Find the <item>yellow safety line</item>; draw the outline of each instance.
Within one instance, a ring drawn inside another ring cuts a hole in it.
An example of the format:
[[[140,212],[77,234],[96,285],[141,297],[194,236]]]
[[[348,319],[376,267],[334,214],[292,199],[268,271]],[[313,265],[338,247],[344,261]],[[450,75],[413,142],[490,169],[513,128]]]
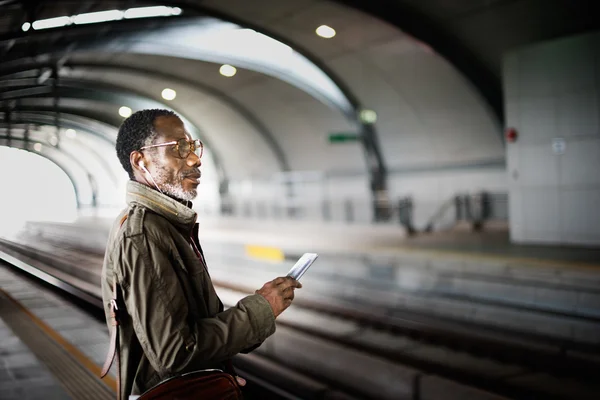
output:
[[[246,245],[245,247],[246,253],[248,256],[261,259],[265,259],[273,261],[282,261],[286,258],[282,250],[278,248],[272,247],[253,245]]]
[[[43,321],[5,291],[0,288],[0,292],[23,312],[49,337],[57,343],[78,362],[100,380],[101,367],[97,365],[76,347],[68,341],[61,335]],[[103,380],[108,387],[116,393],[117,388],[115,379],[111,376],[107,375]]]
[[[460,262],[471,261],[487,261],[504,263],[509,264],[519,264],[523,266],[556,267],[562,268],[566,267],[586,269],[600,270],[600,264],[566,260],[561,260],[557,261],[531,256],[485,253],[478,250],[458,250],[420,247],[411,245],[404,245],[400,247],[394,248],[386,246],[356,249],[358,252],[363,251],[372,254],[372,253],[403,254],[413,254],[422,256],[426,259],[449,259]],[[274,261],[285,261],[285,254],[280,248],[258,245],[245,245],[246,256]]]

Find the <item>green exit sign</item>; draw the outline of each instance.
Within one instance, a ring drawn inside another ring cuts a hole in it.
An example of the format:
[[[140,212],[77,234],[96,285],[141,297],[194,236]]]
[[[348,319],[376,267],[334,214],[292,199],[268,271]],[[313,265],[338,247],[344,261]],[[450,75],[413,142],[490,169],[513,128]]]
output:
[[[357,141],[360,139],[360,135],[356,133],[348,132],[338,132],[334,133],[330,133],[328,137],[328,141],[331,143],[337,143],[352,142]]]

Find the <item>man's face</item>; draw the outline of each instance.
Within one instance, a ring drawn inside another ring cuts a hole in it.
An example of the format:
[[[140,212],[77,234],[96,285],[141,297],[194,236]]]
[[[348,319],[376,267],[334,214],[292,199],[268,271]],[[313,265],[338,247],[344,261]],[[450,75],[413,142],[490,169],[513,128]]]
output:
[[[193,200],[197,195],[197,188],[199,184],[201,173],[199,168],[201,164],[200,158],[192,151],[185,159],[180,157],[176,145],[154,148],[151,157],[153,162],[149,167],[158,187],[166,194],[184,200]],[[154,123],[157,134],[153,144],[165,143],[184,139],[191,139],[191,136],[186,131],[183,123],[178,117],[172,116],[157,117]]]

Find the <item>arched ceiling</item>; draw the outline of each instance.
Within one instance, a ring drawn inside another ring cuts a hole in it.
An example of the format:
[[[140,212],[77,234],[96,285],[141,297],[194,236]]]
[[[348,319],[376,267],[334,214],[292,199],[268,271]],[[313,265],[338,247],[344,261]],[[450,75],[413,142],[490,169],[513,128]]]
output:
[[[532,43],[599,29],[600,21],[592,11],[598,3],[594,0],[487,0],[340,0],[332,1],[307,0],[295,1],[259,0],[251,2],[240,0],[183,0],[168,3],[193,7],[210,11],[217,16],[245,26],[254,26],[267,30],[273,36],[291,40],[321,59],[321,50],[330,51],[306,26],[308,21],[313,25],[328,24],[335,27],[340,34],[348,33],[346,44],[337,51],[349,49],[369,36],[365,31],[371,31],[372,25],[376,25],[375,33],[381,28],[381,21],[385,21],[416,40],[424,47],[428,47],[446,59],[474,85],[501,119],[503,112],[501,85],[502,56],[507,50]],[[370,18],[371,23],[353,13],[344,13],[350,7],[379,19]]]
[[[117,86],[104,84],[98,81],[81,81],[74,79],[60,79],[55,86],[51,79],[48,85],[36,85],[30,86],[20,78],[19,83],[26,86],[16,86],[4,88],[0,93],[0,100],[9,101],[18,101],[18,106],[14,105],[11,109],[22,110],[57,110],[61,113],[65,111],[113,125],[112,143],[116,140],[116,131],[123,118],[118,116],[117,111],[121,105],[127,105],[134,109],[153,108],[168,108],[165,104],[142,95],[134,89],[127,91]],[[210,154],[204,161],[208,160],[210,164],[204,167],[209,170],[209,175],[216,175],[213,179],[226,180],[225,174],[214,154]],[[195,124],[185,118],[185,113],[179,112],[191,134],[204,140],[211,149],[210,142],[198,128]],[[114,143],[105,154],[109,157],[114,155]],[[92,129],[97,132],[98,126],[91,125],[88,130]],[[59,100],[55,104],[55,95]],[[86,110],[93,110],[92,114]]]
[[[159,106],[173,108],[187,118],[188,126],[209,144],[220,181],[266,178],[283,171],[319,170],[330,176],[364,175],[369,167],[358,144],[328,145],[328,132],[358,132],[362,128],[357,114],[364,108],[377,111],[377,123],[371,127],[380,145],[380,158],[391,173],[418,168],[436,169],[459,164],[503,161],[501,81],[500,74],[502,53],[511,47],[597,27],[598,23],[584,8],[592,1],[555,1],[552,8],[542,0],[384,1],[261,0],[147,1],[47,1],[35,2],[3,0],[0,21],[0,107],[18,112],[71,114],[90,123],[88,131],[98,134],[102,130],[89,121],[98,121],[116,128],[123,119],[115,112],[121,104],[134,109]],[[59,16],[160,4],[183,9],[181,16],[117,21],[28,32],[21,31],[23,22]],[[332,25],[337,31],[336,37],[327,41],[313,34],[319,24]],[[230,80],[218,75],[218,64],[227,62],[238,66],[238,74]],[[158,95],[165,86],[177,89],[177,98],[168,104]],[[279,41],[264,41],[258,31]],[[56,68],[57,81],[51,77],[52,68]]]
[[[63,113],[58,116],[58,122],[62,129],[57,130],[53,125],[57,122],[54,113],[40,111],[36,112],[18,112],[12,111],[10,123],[0,121],[0,130],[8,139],[9,136],[26,139],[32,143],[37,141],[48,144],[53,139],[57,143],[50,146],[69,151],[72,146],[76,146],[71,153],[79,158],[86,156],[92,156],[92,164],[101,167],[96,170],[92,169],[90,173],[105,175],[109,179],[113,186],[118,187],[123,178],[124,172],[118,165],[118,160],[114,157],[115,135],[115,128],[84,117]],[[33,131],[41,131],[42,135],[38,138],[34,135],[25,135],[26,130]],[[21,135],[14,133],[19,130]],[[71,132],[65,132],[70,128]]]

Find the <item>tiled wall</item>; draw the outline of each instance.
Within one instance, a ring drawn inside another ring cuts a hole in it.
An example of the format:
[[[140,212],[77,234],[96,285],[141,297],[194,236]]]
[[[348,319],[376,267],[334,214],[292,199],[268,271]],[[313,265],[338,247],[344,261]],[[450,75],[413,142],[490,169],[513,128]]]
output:
[[[519,136],[516,142],[507,144],[507,169],[510,197],[510,224],[512,241],[519,243],[544,243],[590,245],[600,245],[600,33],[560,39],[516,50],[506,55],[504,61],[504,84],[506,111],[506,126],[516,128]],[[556,152],[553,144],[557,139],[565,142],[564,152]]]

